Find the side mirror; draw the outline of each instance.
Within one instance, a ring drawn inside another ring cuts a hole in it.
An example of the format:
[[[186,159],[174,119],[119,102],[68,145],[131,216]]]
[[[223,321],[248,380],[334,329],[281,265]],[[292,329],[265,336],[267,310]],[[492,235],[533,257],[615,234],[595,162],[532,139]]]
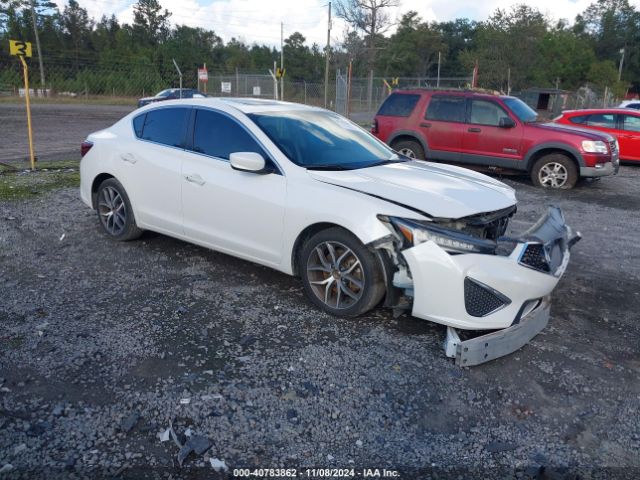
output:
[[[515,121],[509,117],[501,117],[499,121],[499,125],[497,125],[501,128],[514,128],[516,125]]]
[[[251,152],[236,152],[230,154],[230,163],[232,168],[239,171],[251,173],[271,173],[271,169],[266,168],[266,161],[259,153]]]

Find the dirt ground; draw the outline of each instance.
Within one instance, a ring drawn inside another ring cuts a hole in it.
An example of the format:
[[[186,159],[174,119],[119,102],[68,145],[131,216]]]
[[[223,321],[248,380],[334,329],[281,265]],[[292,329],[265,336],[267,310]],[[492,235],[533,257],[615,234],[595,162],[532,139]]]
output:
[[[443,353],[444,328],[406,316],[396,319],[383,308],[354,320],[335,319],[310,306],[298,280],[262,267],[151,232],[131,243],[115,243],[101,233],[95,214],[82,204],[74,187],[32,194],[26,199],[0,201],[0,473],[9,478],[224,478],[225,472],[213,470],[211,460],[224,460],[231,478],[237,468],[290,468],[301,478],[327,478],[313,468],[344,468],[349,478],[362,478],[369,467],[397,471],[400,478],[514,478],[593,479],[640,478],[640,346],[640,246],[640,167],[623,165],[619,175],[563,192],[544,192],[521,180],[505,180],[517,189],[519,208],[510,230],[523,230],[545,212],[546,204],[560,205],[570,225],[585,236],[574,248],[570,265],[554,294],[550,325],[526,347],[507,357],[474,368],[458,368]],[[181,445],[189,434],[210,446],[203,454],[191,453],[180,467],[176,441],[160,441],[170,422]]]
[[[79,158],[80,145],[89,133],[108,127],[134,109],[130,106],[67,104],[43,104],[33,103],[32,108],[32,117],[34,136],[34,147],[36,155],[40,160],[65,160]],[[3,126],[3,132],[0,136],[0,162],[22,162],[29,158],[26,110],[23,104],[0,103],[0,121]]]

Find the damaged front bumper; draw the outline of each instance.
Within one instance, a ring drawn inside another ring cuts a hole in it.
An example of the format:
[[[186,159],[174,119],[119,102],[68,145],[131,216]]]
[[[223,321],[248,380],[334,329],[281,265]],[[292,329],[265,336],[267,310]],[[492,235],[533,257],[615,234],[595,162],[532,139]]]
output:
[[[513,239],[500,238],[497,243],[497,251],[507,246],[507,251],[501,254],[468,253],[452,254],[434,242],[428,241],[401,251],[408,267],[410,279],[397,274],[393,285],[404,289],[405,293],[413,297],[412,315],[450,327],[447,353],[463,365],[475,365],[510,353],[520,348],[544,328],[549,316],[549,297],[568,265],[571,246],[579,240],[580,234],[574,235],[559,208],[550,207],[547,213],[528,231]],[[463,342],[453,336],[452,329],[475,330],[499,330],[493,333]]]

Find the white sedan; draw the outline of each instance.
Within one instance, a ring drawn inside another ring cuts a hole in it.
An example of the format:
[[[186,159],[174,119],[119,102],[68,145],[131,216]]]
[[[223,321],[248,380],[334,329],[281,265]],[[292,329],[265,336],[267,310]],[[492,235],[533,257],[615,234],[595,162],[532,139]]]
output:
[[[382,303],[397,310],[410,310],[412,315],[448,326],[445,350],[461,364],[474,365],[508,353],[524,345],[546,325],[549,317],[549,296],[567,266],[570,246],[576,241],[559,210],[553,208],[529,231],[513,240],[503,237],[510,218],[516,211],[515,192],[505,184],[467,169],[410,160],[400,155],[356,125],[331,111],[290,103],[250,99],[205,99],[168,101],[136,110],[109,128],[90,135],[82,145],[81,200],[96,211],[104,231],[115,240],[133,240],[149,229],[301,277],[309,301],[333,315],[358,316]],[[455,329],[499,331],[461,341]]]

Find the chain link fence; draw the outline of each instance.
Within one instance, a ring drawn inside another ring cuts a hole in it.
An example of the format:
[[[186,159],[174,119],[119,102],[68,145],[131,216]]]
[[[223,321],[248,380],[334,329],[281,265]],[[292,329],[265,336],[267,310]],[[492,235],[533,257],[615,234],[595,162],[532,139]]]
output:
[[[41,84],[37,61],[31,59],[29,72],[32,95],[54,97],[116,99],[120,102],[134,103],[137,98],[154,95],[163,89],[180,86],[180,79],[173,65],[155,64],[145,60],[125,63],[99,63],[45,58],[44,68],[46,76],[44,88]],[[392,89],[427,88],[454,89],[469,88],[472,77],[399,77],[349,78],[343,69],[338,71],[327,87],[327,107],[362,123],[370,120]],[[184,69],[182,83],[183,88],[196,88],[212,96],[224,96],[281,99],[280,87],[268,73],[209,71],[208,82],[198,82],[196,68]],[[551,117],[559,115],[562,110],[614,106],[618,101],[610,90],[592,85],[586,85],[575,91],[568,91],[556,89],[529,89],[515,94],[544,116]],[[285,77],[284,84],[284,100],[322,107],[325,107],[325,87],[323,82],[292,81]],[[0,56],[0,96],[24,96],[21,64],[13,57]]]

